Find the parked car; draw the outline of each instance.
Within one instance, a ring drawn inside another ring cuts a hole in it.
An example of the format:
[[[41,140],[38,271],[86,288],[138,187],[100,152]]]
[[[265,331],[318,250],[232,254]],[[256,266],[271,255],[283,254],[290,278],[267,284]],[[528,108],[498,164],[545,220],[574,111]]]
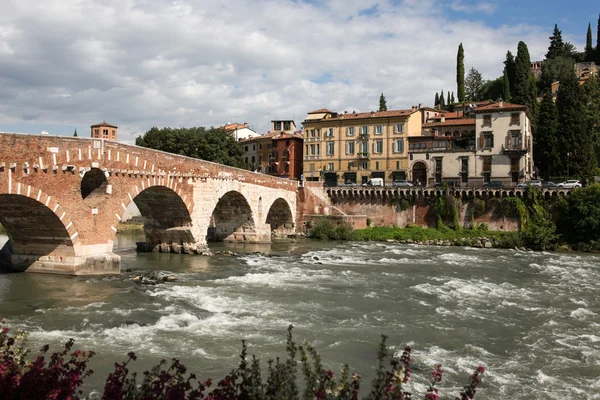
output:
[[[384,186],[384,182],[383,178],[371,178],[365,183],[361,185],[364,186],[378,186],[382,187]]]
[[[499,181],[490,181],[488,182],[483,184],[483,187],[486,188],[499,188],[504,187],[504,186],[503,182]]]
[[[550,181],[542,181],[542,187],[544,188],[551,189],[555,189],[559,186],[555,183]]]
[[[568,180],[557,184],[558,188],[577,188],[582,187],[582,185],[581,181],[577,180]]]
[[[412,187],[414,186],[412,182],[404,180],[395,180],[397,181],[393,181],[393,186],[396,187]]]
[[[534,187],[542,188],[542,181],[540,180],[531,180],[519,184],[515,187],[519,188]]]

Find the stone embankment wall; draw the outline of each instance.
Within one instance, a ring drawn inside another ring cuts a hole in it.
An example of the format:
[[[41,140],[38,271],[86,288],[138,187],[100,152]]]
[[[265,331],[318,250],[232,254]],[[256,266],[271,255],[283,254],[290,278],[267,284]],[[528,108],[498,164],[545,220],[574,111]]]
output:
[[[438,217],[434,204],[437,196],[417,196],[346,197],[336,197],[332,198],[318,195],[322,188],[307,186],[299,191],[298,199],[299,211],[298,221],[304,222],[315,219],[314,214],[327,215],[335,214],[328,210],[335,210],[336,218],[329,218],[334,221],[344,220],[336,215],[346,215],[350,220],[360,218],[364,223],[353,224],[356,229],[366,226],[367,219],[371,226],[391,226],[404,227],[408,225],[415,225],[423,227],[437,227]],[[470,228],[473,224],[477,225],[485,223],[489,230],[517,231],[519,227],[519,221],[517,215],[505,211],[499,212],[499,208],[503,203],[504,199],[495,198],[489,199],[478,199],[480,209],[476,207],[475,201],[472,197],[445,195],[456,200],[456,205],[451,207],[455,210],[456,216],[446,216],[442,218],[443,222],[450,225],[456,221],[463,228]]]

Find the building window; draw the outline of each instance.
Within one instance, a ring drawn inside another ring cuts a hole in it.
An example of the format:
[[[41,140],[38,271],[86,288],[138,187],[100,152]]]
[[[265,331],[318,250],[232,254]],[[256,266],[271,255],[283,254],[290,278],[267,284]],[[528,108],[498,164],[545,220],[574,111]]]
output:
[[[314,172],[315,170],[315,165],[316,164],[312,163],[310,164],[309,165],[309,171]]]
[[[404,124],[402,123],[398,123],[400,124],[396,124],[394,129],[394,133],[399,134],[404,133]]]
[[[334,155],[334,142],[327,142],[327,147],[326,154],[330,156]]]
[[[355,134],[355,127],[347,127],[346,130],[346,135],[349,136],[354,136]]]
[[[248,157],[245,157],[245,161],[244,159],[245,164],[248,164]]]
[[[480,135],[480,147],[481,149],[488,148],[493,148],[494,146],[494,137],[493,133],[489,132],[485,132]]]
[[[375,170],[380,170],[381,168],[381,163],[378,161],[376,161],[375,164]]]
[[[404,140],[402,139],[398,139],[393,141],[393,152],[396,153],[403,153],[404,151]]]
[[[290,145],[290,141],[288,138],[286,141],[286,147],[289,147]]]
[[[251,159],[252,164],[255,164],[256,159],[254,155]]]
[[[368,126],[361,126],[360,129],[360,134],[363,135],[368,135],[369,131],[368,133]]]
[[[521,133],[520,131],[510,131],[510,140],[508,144],[509,149],[517,150],[521,149],[522,146]]]
[[[284,124],[284,130],[288,131],[291,130],[291,122],[289,121],[285,121]]]
[[[354,167],[354,163],[352,162],[348,162],[348,170],[350,170]]]
[[[359,142],[359,153],[366,154],[368,154],[369,150],[368,142],[364,141],[360,141],[362,142]]]
[[[383,125],[376,125],[374,129],[374,133],[377,135],[382,135],[383,133]]]
[[[347,141],[346,144],[346,154],[351,155],[355,153],[355,145],[354,141]]]
[[[468,169],[469,165],[468,166],[469,159],[465,157],[463,158],[461,158],[461,172],[466,173],[468,173],[469,167]]]
[[[520,114],[518,113],[511,113],[511,119],[510,124],[513,125],[520,125]]]
[[[108,129],[103,129],[103,135],[104,137],[108,137]]]
[[[360,169],[364,170],[368,170],[369,169],[369,165],[368,161],[364,161],[360,162]]]
[[[484,115],[483,118],[483,126],[487,127],[491,127],[492,125],[491,115]]]
[[[334,128],[327,128],[326,132],[326,136],[329,137],[333,137],[334,135]]]
[[[99,135],[99,129],[97,128],[93,130],[95,131],[94,132],[97,138]]]
[[[376,154],[382,154],[383,150],[383,140],[378,140],[374,142],[373,147],[373,153]]]
[[[267,145],[267,149],[271,149],[272,148],[272,144],[270,143],[268,144]]]
[[[256,150],[256,146],[254,145],[252,147],[254,152]]]
[[[248,152],[248,146],[245,146],[244,149],[245,152]]]
[[[441,183],[442,181],[442,158],[435,158],[435,182],[437,183]]]
[[[491,172],[492,168],[492,157],[490,156],[486,156],[488,157],[482,157],[483,161],[483,165],[482,170],[484,173],[487,172]]]
[[[329,171],[333,171],[334,169],[334,163],[328,163],[327,167]]]
[[[275,121],[274,124],[274,130],[279,131],[281,130],[281,121]]]
[[[484,172],[483,175],[483,182],[486,183],[490,182],[491,180],[491,173],[489,172]]]

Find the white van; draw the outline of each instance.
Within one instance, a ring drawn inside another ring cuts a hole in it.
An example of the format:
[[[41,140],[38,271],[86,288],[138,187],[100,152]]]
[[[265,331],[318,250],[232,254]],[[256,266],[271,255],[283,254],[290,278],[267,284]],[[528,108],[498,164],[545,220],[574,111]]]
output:
[[[384,179],[382,178],[371,178],[365,183],[361,186],[371,186],[375,187],[376,186],[383,187],[384,185]]]

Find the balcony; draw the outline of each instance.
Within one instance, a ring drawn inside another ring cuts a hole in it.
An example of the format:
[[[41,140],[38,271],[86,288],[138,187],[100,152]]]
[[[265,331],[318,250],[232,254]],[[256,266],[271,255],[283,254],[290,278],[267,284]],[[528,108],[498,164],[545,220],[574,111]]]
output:
[[[321,141],[321,137],[319,136],[310,137],[312,136],[307,136],[305,137],[304,138],[304,142],[316,142]]]
[[[305,155],[304,158],[304,160],[318,160],[322,157],[319,155]]]
[[[504,154],[509,155],[517,155],[521,156],[527,153],[528,152],[528,148],[521,143],[522,144],[517,144],[511,143],[510,139],[507,143],[502,145],[502,150],[500,151]]]
[[[369,137],[369,133],[360,133],[359,136],[360,139],[368,139]]]
[[[359,152],[358,155],[359,159],[369,159],[370,157],[370,153],[368,152]]]

